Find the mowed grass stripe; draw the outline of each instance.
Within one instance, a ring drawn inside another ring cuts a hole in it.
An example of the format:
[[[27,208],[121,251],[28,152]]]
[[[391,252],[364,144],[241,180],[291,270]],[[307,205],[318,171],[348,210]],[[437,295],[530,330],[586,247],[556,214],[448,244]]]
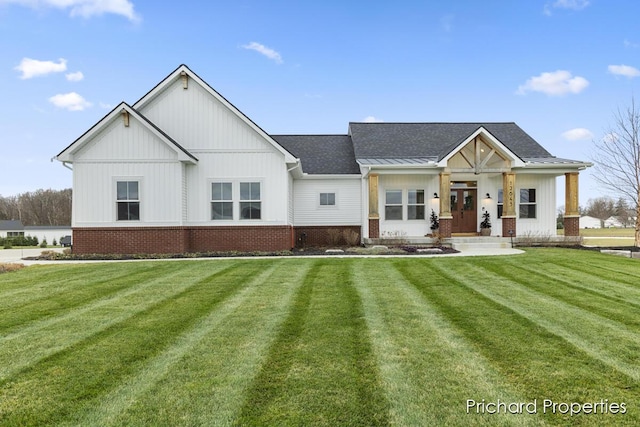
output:
[[[190,274],[190,269],[173,267],[168,273],[163,269],[156,269],[157,277],[138,284],[138,278],[133,274],[131,286],[121,288],[119,292],[109,294],[105,297],[68,311],[63,311],[55,317],[48,316],[39,321],[29,322],[22,328],[14,328],[13,332],[0,337],[0,382],[33,364],[113,326],[139,313],[160,302],[173,297],[192,285],[203,277]],[[210,273],[229,267],[222,264],[212,266]]]
[[[487,298],[512,310],[556,335],[561,337],[591,356],[605,363],[636,380],[640,380],[640,367],[637,363],[640,350],[640,335],[637,330],[630,330],[625,324],[603,317],[599,313],[585,310],[567,301],[561,300],[537,290],[538,284],[545,279],[532,274],[520,275],[519,282],[508,278],[509,274],[505,271],[506,280],[496,280],[496,268],[487,271],[486,266],[470,266],[462,273],[467,279],[464,284]]]
[[[235,425],[327,425],[373,426],[388,424],[388,404],[384,397],[374,356],[372,352],[361,302],[352,282],[351,271],[353,260],[316,260],[294,298],[290,312],[270,350],[251,388],[246,395],[246,399]]]
[[[640,309],[640,291],[637,299],[632,296],[632,292],[622,290],[613,279],[603,283],[600,279],[575,270],[561,267],[554,268],[551,272],[534,267],[519,265],[510,265],[502,268],[503,272],[508,269],[511,276],[518,274],[525,274],[538,278],[532,285],[559,299],[563,299],[588,310],[593,310],[628,325],[640,326],[640,320],[635,313],[632,313],[633,309]]]
[[[583,251],[588,253],[572,256],[571,252],[564,252],[564,256],[555,256],[562,250],[551,250],[548,254],[553,254],[552,259],[548,261],[552,264],[562,266],[575,270],[589,272],[589,274],[598,277],[606,282],[615,277],[615,283],[629,285],[629,290],[637,292],[640,281],[640,269],[636,260],[610,256],[591,251]]]
[[[211,263],[202,263],[197,265],[204,278],[171,298],[155,304],[124,322],[113,326],[38,363],[34,364],[8,382],[0,383],[0,423],[38,425],[59,423],[94,399],[99,399],[101,395],[118,386],[119,382],[140,368],[148,359],[164,349],[173,339],[220,303],[246,287],[247,280],[260,272],[260,265],[247,262],[231,262],[224,262],[225,268],[207,276],[207,267]],[[174,263],[176,268],[189,268],[188,264]]]
[[[119,386],[96,402],[96,407],[87,408],[82,414],[75,414],[69,425],[99,425],[103,426],[118,424],[126,425],[134,421],[123,415],[124,411],[143,397],[155,396],[165,385],[161,387],[155,387],[160,380],[166,382],[171,370],[177,369],[177,363],[182,364],[187,353],[192,353],[197,345],[211,333],[222,325],[229,327],[225,322],[230,315],[241,308],[257,291],[264,288],[262,284],[271,277],[276,269],[277,263],[272,263],[264,268],[260,273],[247,281],[247,286],[231,297],[222,305],[214,307],[207,316],[202,318],[174,339],[170,345],[147,362],[145,366],[130,377],[123,380]],[[150,408],[145,405],[145,423],[151,425],[172,425],[185,422],[181,411],[176,409],[175,415],[170,419],[161,420],[156,418],[156,410],[166,415],[172,412],[164,404],[162,408]],[[184,387],[184,383],[170,385],[168,392],[175,393],[176,387]],[[137,414],[132,418],[139,422],[141,418],[141,414]],[[191,406],[191,397],[188,401],[181,404]],[[205,378],[215,373],[207,371]],[[245,315],[255,315],[255,313],[245,312]],[[198,371],[203,372],[201,366]],[[192,419],[189,423],[196,421]]]
[[[296,261],[286,260],[258,261],[268,271],[252,281],[252,285],[209,316],[208,320],[215,323],[204,334],[194,328],[190,331],[200,335],[180,359],[178,363],[174,363],[164,376],[151,387],[133,399],[131,404],[114,420],[113,425],[230,425],[238,415],[247,392],[278,333],[279,328],[287,317],[294,294],[301,284],[313,260]],[[101,417],[97,416],[92,424],[101,425]]]
[[[490,423],[494,425],[544,425],[543,421],[536,416],[521,417],[508,414],[484,415],[470,415],[466,413],[466,400],[471,399],[493,401],[522,402],[523,398],[512,391],[492,366],[457,329],[454,325],[441,315],[422,294],[397,271],[389,260],[367,260],[358,264],[355,270],[354,281],[363,302],[365,317],[371,333],[374,352],[379,366],[386,395],[390,403],[390,424],[413,426],[442,425],[472,425]],[[379,263],[384,263],[385,276],[378,274]],[[429,282],[432,278],[426,275],[422,281]]]
[[[437,260],[428,264],[412,264],[402,261],[397,262],[398,267],[405,277],[433,303],[446,318],[458,327],[465,336],[503,376],[513,389],[528,400],[537,399],[550,399],[557,402],[599,402],[605,398],[613,402],[636,402],[635,380],[582,351],[567,341],[511,309],[488,298],[473,289],[470,284],[479,282],[478,277],[465,277],[463,273],[469,264],[486,262],[486,258],[471,260]],[[583,425],[603,425],[612,423],[620,419],[610,414],[580,418]],[[570,423],[570,415],[545,414],[545,421],[555,423]],[[625,422],[640,423],[640,414],[630,411],[624,415]],[[422,279],[427,276],[433,277],[432,284],[426,284]]]
[[[17,299],[3,297],[0,306],[0,333],[4,334],[9,332],[17,325],[22,325],[27,322],[41,319],[48,316],[54,316],[62,312],[69,311],[90,301],[113,294],[121,290],[157,276],[162,273],[157,270],[168,271],[170,267],[162,266],[154,266],[147,264],[142,266],[133,273],[111,268],[104,270],[100,267],[90,280],[87,276],[83,281],[70,280],[68,283],[55,285],[47,283],[35,292],[20,295]]]

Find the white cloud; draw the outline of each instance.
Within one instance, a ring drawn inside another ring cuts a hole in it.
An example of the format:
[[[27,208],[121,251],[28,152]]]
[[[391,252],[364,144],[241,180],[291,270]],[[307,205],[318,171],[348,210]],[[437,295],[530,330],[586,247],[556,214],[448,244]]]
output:
[[[113,108],[113,105],[107,103],[99,102],[99,106],[104,109],[109,109],[109,110]]]
[[[253,50],[263,55],[279,64],[283,63],[282,57],[278,52],[259,43],[255,42],[250,43],[241,47],[248,50]]]
[[[586,8],[590,4],[590,0],[557,0],[554,2],[546,3],[544,7],[544,13],[547,15],[552,15],[552,8],[561,9],[580,10]]]
[[[623,43],[624,43],[625,48],[638,48],[640,47],[640,43],[633,42],[627,39],[625,39]]]
[[[71,92],[66,94],[59,94],[49,98],[49,102],[56,106],[56,107],[66,109],[70,111],[81,111],[85,109],[90,107],[92,104],[84,99],[83,97],[75,92]]]
[[[82,72],[80,71],[72,73],[68,73],[65,75],[67,80],[70,81],[77,82],[75,81],[80,81],[84,79],[84,76]]]
[[[366,116],[362,121],[362,122],[369,123],[378,123],[383,122],[385,121],[381,119],[373,116]]]
[[[532,77],[526,81],[524,85],[520,85],[516,93],[520,95],[524,95],[529,92],[541,92],[551,96],[559,96],[567,94],[577,94],[584,90],[590,84],[585,78],[578,76],[573,77],[569,71],[562,70],[558,70],[554,72],[545,72],[538,76]]]
[[[620,138],[619,135],[614,132],[610,132],[610,133],[605,134],[602,139],[602,141],[608,144],[613,144],[617,142]]]
[[[16,70],[22,73],[19,79],[29,79],[35,77],[57,72],[63,72],[67,70],[66,59],[60,58],[58,63],[51,61],[42,61],[29,58],[23,58],[19,65],[14,68]]]
[[[634,67],[625,65],[609,65],[608,70],[611,74],[623,76],[631,78],[640,76],[640,70]]]
[[[593,139],[593,133],[585,128],[575,128],[562,133],[562,137],[570,141],[589,140]]]
[[[114,14],[123,16],[132,21],[137,22],[141,18],[135,13],[133,3],[129,0],[0,0],[0,3],[15,4],[37,9],[51,7],[64,10],[70,9],[70,16],[74,17],[77,16],[88,18],[105,14]]]

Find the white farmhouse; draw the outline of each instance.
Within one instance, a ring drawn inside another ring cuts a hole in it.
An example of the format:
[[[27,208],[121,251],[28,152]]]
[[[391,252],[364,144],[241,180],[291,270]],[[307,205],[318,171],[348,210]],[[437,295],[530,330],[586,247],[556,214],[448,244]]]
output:
[[[554,157],[514,123],[350,123],[345,135],[270,135],[229,102],[186,66],[181,65],[132,106],[123,102],[55,157],[73,170],[73,251],[79,253],[168,253],[225,250],[288,250],[304,239],[308,245],[325,244],[330,233],[351,231],[364,240],[395,233],[418,238],[430,233],[429,215],[432,209],[439,217],[442,236],[477,235],[483,211],[490,212],[494,237],[528,232],[555,234],[556,177],[566,176],[565,235],[578,235],[578,173],[591,163]]]
[[[601,220],[597,218],[584,215],[586,216],[581,216],[579,220],[579,228],[582,229],[597,228],[601,228]]]

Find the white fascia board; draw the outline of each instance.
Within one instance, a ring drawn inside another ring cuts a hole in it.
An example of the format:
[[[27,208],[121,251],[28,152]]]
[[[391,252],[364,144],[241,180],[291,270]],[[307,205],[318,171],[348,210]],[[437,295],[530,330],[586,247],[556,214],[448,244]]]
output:
[[[122,109],[126,107],[126,103],[122,102],[114,108],[82,135],[56,156],[53,158],[59,161],[69,163],[73,163],[73,154],[102,130],[106,126],[120,114]]]
[[[447,167],[448,160],[450,159],[475,138],[480,135],[488,139],[490,142],[501,154],[510,159],[513,168],[520,167],[524,167],[525,165],[524,161],[504,145],[482,126],[479,127],[479,128],[457,146],[438,163],[438,167]]]
[[[134,104],[132,108],[141,109],[152,100],[161,93],[171,84],[176,80],[182,77],[183,72],[190,78],[197,83],[217,100],[235,114],[257,133],[262,137],[284,156],[286,163],[294,163],[299,160],[281,146],[269,135],[213,88],[185,65],[183,64]]]
[[[357,174],[307,174],[303,174],[301,179],[308,180],[328,180],[349,179],[361,179],[363,175]]]
[[[118,120],[120,115],[124,112],[128,113],[130,117],[135,119],[149,131],[162,141],[173,150],[175,151],[180,161],[195,164],[197,163],[197,158],[191,156],[177,146],[176,143],[169,139],[146,119],[142,117],[137,111],[124,102],[122,102],[98,122],[88,131],[80,137],[58,155],[55,159],[64,163],[73,163],[75,151],[76,152],[106,127],[115,120]]]

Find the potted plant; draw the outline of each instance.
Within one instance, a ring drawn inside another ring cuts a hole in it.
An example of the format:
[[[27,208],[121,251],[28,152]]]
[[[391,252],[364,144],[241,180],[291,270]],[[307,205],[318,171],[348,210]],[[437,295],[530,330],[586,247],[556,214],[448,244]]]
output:
[[[491,224],[490,215],[489,211],[483,208],[482,221],[480,224],[480,235],[483,236],[490,236],[491,234]]]
[[[430,227],[432,234],[434,234],[438,232],[439,228],[439,220],[437,215],[433,209],[431,209],[430,222]]]

